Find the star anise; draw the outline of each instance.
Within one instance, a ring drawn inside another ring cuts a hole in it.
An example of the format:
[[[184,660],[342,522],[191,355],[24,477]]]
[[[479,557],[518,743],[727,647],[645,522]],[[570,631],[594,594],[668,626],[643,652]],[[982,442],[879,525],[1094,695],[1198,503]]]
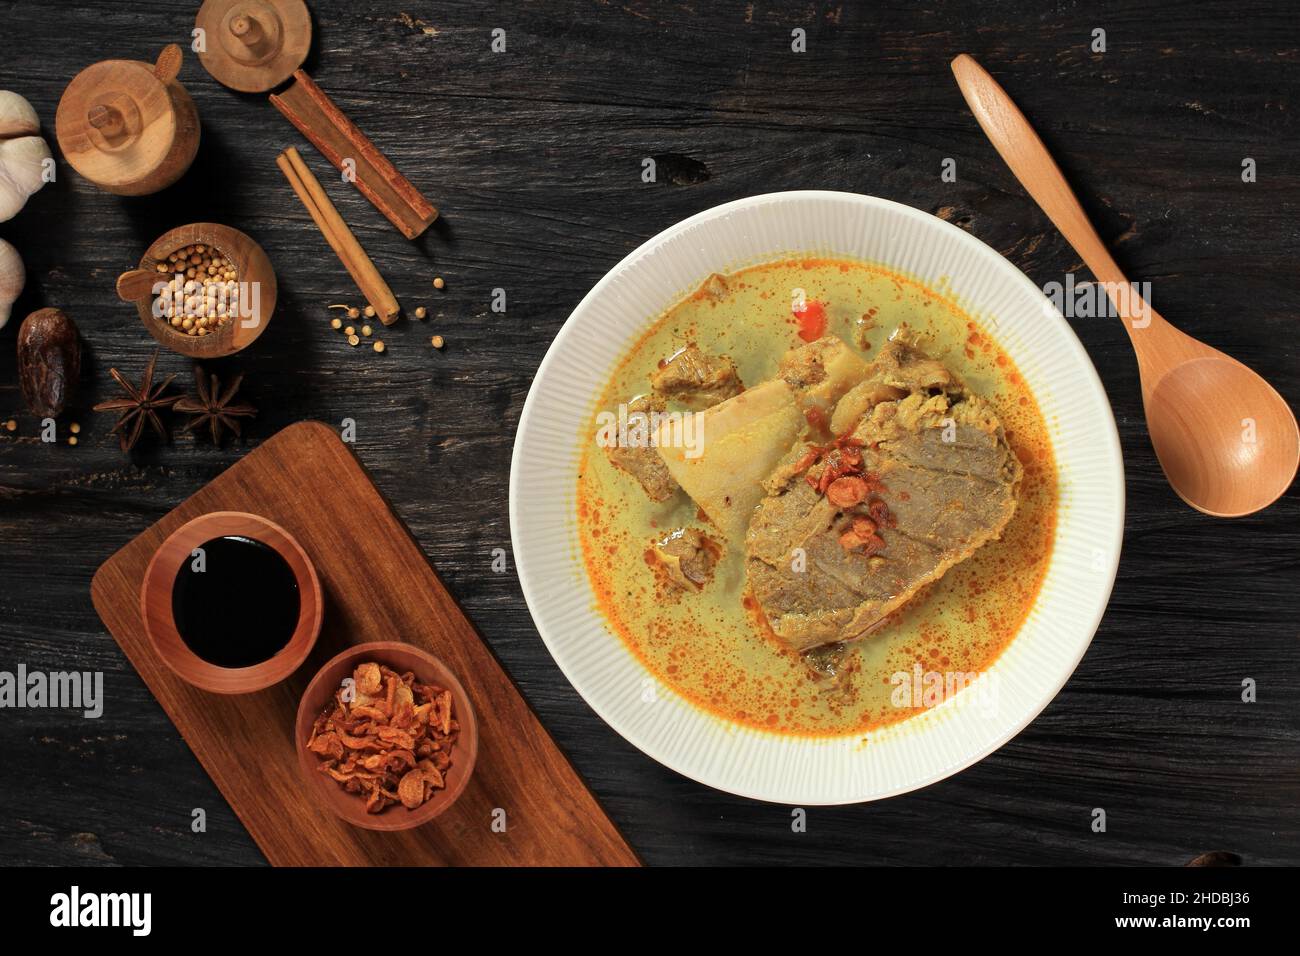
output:
[[[209,428],[213,444],[220,446],[227,431],[241,437],[240,419],[256,416],[257,409],[249,403],[232,401],[242,382],[243,375],[237,375],[223,390],[216,374],[208,375],[197,363],[194,368],[197,395],[184,397],[174,405],[177,411],[193,415],[185,430],[197,432],[205,426]]]
[[[119,436],[121,447],[124,452],[129,452],[139,440],[147,423],[159,435],[169,440],[171,435],[157,412],[171,407],[179,401],[180,396],[162,396],[175,376],[170,375],[155,386],[153,380],[158,354],[156,349],[146,367],[139,386],[134,385],[116,368],[110,368],[110,374],[125,394],[121,397],[101,402],[93,407],[96,412],[117,411],[122,413],[113,429]]]

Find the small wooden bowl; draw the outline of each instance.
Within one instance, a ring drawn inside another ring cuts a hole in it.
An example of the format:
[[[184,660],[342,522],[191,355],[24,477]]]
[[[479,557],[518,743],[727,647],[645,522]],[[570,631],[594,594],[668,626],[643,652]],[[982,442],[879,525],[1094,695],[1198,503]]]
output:
[[[323,666],[305,690],[296,717],[295,740],[301,769],[308,786],[323,804],[348,823],[366,829],[384,831],[404,830],[425,824],[445,812],[466,789],[476,762],[478,747],[478,727],[473,707],[462,685],[439,659],[418,647],[402,642],[386,641],[359,644],[344,650]],[[420,682],[434,684],[450,690],[453,696],[453,714],[460,727],[459,737],[452,752],[452,764],[447,773],[447,788],[437,792],[424,804],[414,810],[398,805],[390,806],[378,814],[366,813],[364,797],[344,791],[338,783],[317,769],[321,760],[306,747],[316,718],[328,706],[344,678],[350,676],[358,665],[370,661],[383,664],[400,673],[412,671]]]
[[[121,300],[134,303],[146,328],[158,342],[176,352],[196,359],[217,359],[236,353],[249,345],[261,335],[271,320],[277,299],[277,280],[269,259],[263,249],[245,233],[230,227],[213,223],[194,223],[172,229],[158,238],[144,253],[137,268],[124,273],[117,279],[117,292]],[[156,283],[172,280],[174,274],[156,272],[158,263],[167,264],[169,255],[184,247],[200,243],[214,248],[233,263],[241,288],[249,288],[256,299],[257,323],[236,316],[216,332],[205,336],[191,336],[177,330],[153,312]]]
[[[142,617],[147,638],[160,658],[180,678],[201,689],[220,694],[242,694],[262,690],[288,677],[302,664],[314,646],[321,627],[324,603],[319,578],[305,551],[287,531],[265,518],[241,512],[212,512],[191,520],[171,534],[151,559],[141,587]],[[175,625],[172,610],[172,588],[183,562],[190,560],[193,549],[215,538],[233,535],[254,539],[276,550],[290,566],[298,585],[301,606],[296,627],[288,643],[271,658],[254,666],[238,668],[221,667],[199,658],[185,643]]]

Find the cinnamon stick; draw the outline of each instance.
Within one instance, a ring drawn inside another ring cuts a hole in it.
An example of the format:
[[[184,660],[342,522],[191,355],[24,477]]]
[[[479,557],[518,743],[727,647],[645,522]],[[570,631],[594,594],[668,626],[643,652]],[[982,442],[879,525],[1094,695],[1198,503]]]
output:
[[[398,318],[400,307],[390,288],[324,191],[319,181],[306,165],[295,148],[291,147],[279,154],[276,161],[278,166],[367,301],[375,310],[377,316],[385,326],[393,324]]]
[[[425,231],[438,215],[438,211],[396,168],[374,144],[333,102],[305,71],[298,69],[293,76],[293,81],[283,92],[269,96],[272,103],[339,171],[346,171],[354,185],[409,239],[413,239]]]

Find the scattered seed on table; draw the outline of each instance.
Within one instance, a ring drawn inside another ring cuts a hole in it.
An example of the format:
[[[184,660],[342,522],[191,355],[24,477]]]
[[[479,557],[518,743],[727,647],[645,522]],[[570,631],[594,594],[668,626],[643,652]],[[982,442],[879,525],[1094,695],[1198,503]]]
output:
[[[384,352],[386,347],[382,340],[376,340],[373,344],[374,351],[378,353]]]
[[[67,442],[70,446],[76,446],[78,443],[78,438],[74,435],[68,437]]]
[[[355,328],[350,325],[343,330],[345,335],[349,336],[353,336],[355,333]]]
[[[424,306],[420,306],[415,309],[414,314],[417,319],[424,319],[427,314],[427,310]]]
[[[439,349],[443,348],[444,344],[444,338],[440,335],[436,335],[431,338],[431,343],[434,348]]]
[[[359,317],[360,311],[357,307],[344,304],[336,304],[328,306],[329,309],[340,309],[344,310],[348,318],[355,319]]]
[[[342,320],[337,317],[331,320],[331,327],[336,330],[342,329]]]
[[[349,344],[354,347],[358,345],[360,340],[358,336],[354,334],[350,334],[348,338]]]
[[[368,325],[364,325],[361,331],[363,336],[367,337],[371,336],[372,332],[372,328]]]
[[[432,283],[435,288],[440,290],[445,287],[445,283],[444,279],[440,276],[434,278]]]
[[[17,431],[18,424],[16,420],[11,418],[4,423],[4,426],[7,431],[12,432]]]
[[[364,315],[368,318],[372,318],[376,316],[376,311],[374,307],[370,305],[367,305],[364,310]]]
[[[81,427],[78,423],[72,423],[70,426],[71,433],[75,435],[80,433]]]

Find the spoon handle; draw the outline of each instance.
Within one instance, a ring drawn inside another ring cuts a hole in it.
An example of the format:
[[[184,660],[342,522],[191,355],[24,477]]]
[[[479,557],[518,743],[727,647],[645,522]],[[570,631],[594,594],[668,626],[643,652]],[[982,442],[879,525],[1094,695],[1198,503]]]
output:
[[[1064,236],[1095,276],[1110,289],[1129,284],[1091,224],[1056,163],[1032,127],[1002,87],[969,54],[960,54],[951,64],[957,83],[975,118],[1015,176]]]

